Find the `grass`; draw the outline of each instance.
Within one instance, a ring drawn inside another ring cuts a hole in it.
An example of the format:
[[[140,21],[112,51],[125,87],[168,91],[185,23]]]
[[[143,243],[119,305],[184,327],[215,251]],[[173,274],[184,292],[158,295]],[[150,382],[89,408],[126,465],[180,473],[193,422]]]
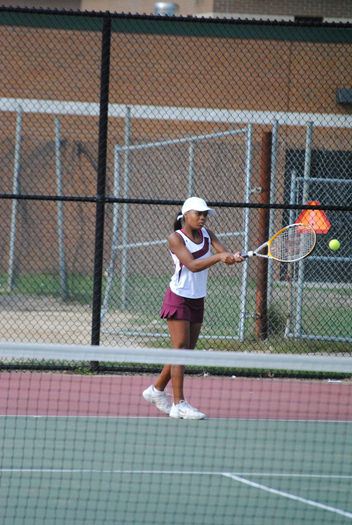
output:
[[[61,298],[62,294],[60,276],[57,274],[43,272],[39,273],[15,276],[13,289],[10,293],[8,290],[8,279],[7,274],[0,274],[0,294],[16,295],[20,294],[38,296],[51,296],[57,298]],[[83,304],[92,304],[93,296],[93,277],[89,275],[73,274],[68,274],[66,278],[66,302],[77,302]]]
[[[303,330],[308,331],[310,326],[315,326],[319,334],[325,337],[352,337],[352,308],[347,308],[343,305],[336,307],[329,305],[327,306],[315,306],[315,308],[311,308],[309,312],[304,316],[303,323]]]

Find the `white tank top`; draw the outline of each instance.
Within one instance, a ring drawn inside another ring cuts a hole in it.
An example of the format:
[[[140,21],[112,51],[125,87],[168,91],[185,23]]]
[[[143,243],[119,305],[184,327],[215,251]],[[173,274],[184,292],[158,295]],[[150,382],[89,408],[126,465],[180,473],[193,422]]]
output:
[[[201,298],[206,296],[207,286],[207,279],[208,269],[198,272],[192,272],[182,265],[176,255],[170,252],[173,259],[175,271],[172,277],[169,285],[172,292],[179,296],[196,299]],[[210,251],[211,239],[206,229],[202,228],[200,231],[202,238],[202,242],[199,244],[194,243],[182,230],[177,230],[176,233],[180,235],[186,247],[192,254],[195,259],[201,259],[209,257],[211,253]]]

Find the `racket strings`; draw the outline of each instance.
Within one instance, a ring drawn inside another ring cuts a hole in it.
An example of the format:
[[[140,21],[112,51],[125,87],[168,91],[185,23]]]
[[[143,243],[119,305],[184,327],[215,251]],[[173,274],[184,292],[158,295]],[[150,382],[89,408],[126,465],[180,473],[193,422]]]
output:
[[[316,236],[314,231],[311,227],[299,225],[296,225],[281,232],[278,236],[274,238],[270,244],[270,254],[276,259],[283,261],[296,261],[301,259],[308,255],[314,249]]]

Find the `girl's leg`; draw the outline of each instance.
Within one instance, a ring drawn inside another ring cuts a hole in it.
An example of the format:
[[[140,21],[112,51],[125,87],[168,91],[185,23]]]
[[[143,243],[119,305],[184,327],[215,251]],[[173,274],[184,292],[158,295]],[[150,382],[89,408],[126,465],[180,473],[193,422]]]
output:
[[[191,323],[190,326],[190,344],[189,349],[194,349],[196,345],[197,344],[201,329],[202,323]]]
[[[176,389],[176,398],[178,398],[181,390],[182,392],[183,374],[184,367],[177,365],[173,365],[165,364],[157,381],[154,386],[158,390],[164,390],[170,379],[172,379],[174,394],[175,397],[175,387]],[[189,321],[183,320],[168,320],[168,326],[173,348],[178,349],[185,349],[189,348],[190,334],[190,325]],[[175,403],[180,401],[176,399]]]
[[[165,364],[162,369],[161,373],[156,382],[154,385],[155,388],[160,391],[163,391],[166,387],[171,378],[171,365]]]
[[[178,349],[194,349],[198,340],[199,335],[201,328],[201,323],[190,323],[189,321],[181,320],[168,320],[168,325],[173,348]],[[174,399],[174,403],[177,404],[184,399],[183,387],[184,379],[184,366],[180,365],[165,365],[154,387],[159,390],[164,390],[168,382],[172,380]]]

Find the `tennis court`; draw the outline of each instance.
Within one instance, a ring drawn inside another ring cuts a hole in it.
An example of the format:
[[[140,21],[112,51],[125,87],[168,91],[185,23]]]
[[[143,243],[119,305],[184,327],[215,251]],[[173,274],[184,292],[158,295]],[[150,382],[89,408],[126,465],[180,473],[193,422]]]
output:
[[[352,430],[351,381],[321,380],[258,379],[241,377],[186,377],[186,389],[190,402],[207,413],[204,421],[173,420],[142,399],[141,393],[154,379],[147,375],[84,375],[43,373],[4,373],[0,375],[0,421],[2,449],[0,515],[2,524],[122,523],[127,524],[215,524],[350,523],[352,519],[352,471],[351,462]]]

